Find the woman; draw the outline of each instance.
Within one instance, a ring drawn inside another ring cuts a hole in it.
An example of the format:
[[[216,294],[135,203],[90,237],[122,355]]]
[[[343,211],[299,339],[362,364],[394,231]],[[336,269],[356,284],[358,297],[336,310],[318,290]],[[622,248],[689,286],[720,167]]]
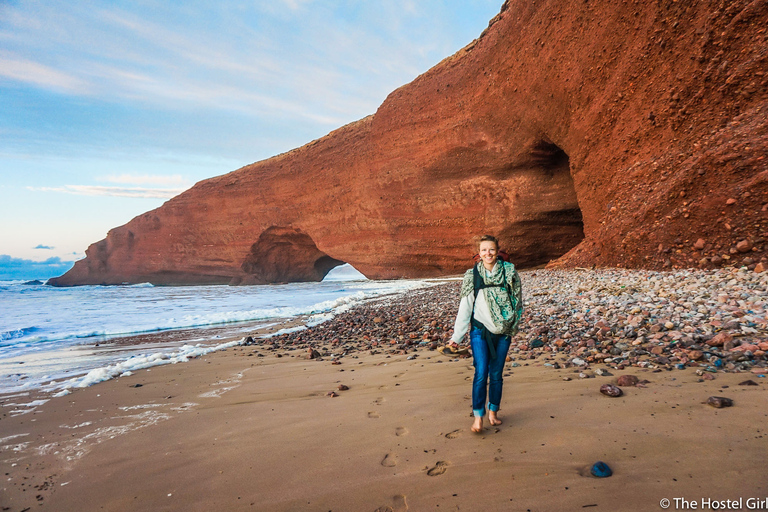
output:
[[[472,403],[474,422],[471,431],[478,433],[482,431],[486,405],[486,394],[489,395],[488,411],[490,425],[498,425],[502,423],[498,416],[502,392],[502,375],[512,336],[517,333],[523,309],[521,280],[513,264],[498,259],[498,240],[490,235],[484,235],[479,242],[480,261],[465,273],[461,289],[461,300],[450,344],[454,349],[470,327],[470,340],[475,369],[472,393]]]

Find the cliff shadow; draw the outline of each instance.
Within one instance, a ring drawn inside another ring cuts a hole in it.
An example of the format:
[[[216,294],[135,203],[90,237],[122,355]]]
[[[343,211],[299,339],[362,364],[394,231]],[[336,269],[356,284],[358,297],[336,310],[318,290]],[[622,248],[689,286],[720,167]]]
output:
[[[524,176],[524,186],[514,189],[515,218],[499,232],[499,239],[508,250],[514,262],[521,268],[533,267],[545,264],[565,254],[584,239],[583,219],[570,166],[570,159],[567,153],[555,143],[545,138],[540,138],[530,144],[521,159],[510,167],[506,172]]]
[[[564,255],[584,239],[584,225],[568,153],[547,137],[541,135],[531,137],[527,143],[510,144],[501,155],[498,143],[487,147],[471,147],[453,148],[436,159],[425,171],[428,177],[436,183],[441,181],[450,183],[451,191],[461,190],[462,201],[459,206],[471,217],[472,232],[486,231],[499,237],[501,247],[510,254],[512,261],[521,268],[534,267],[545,264]]]

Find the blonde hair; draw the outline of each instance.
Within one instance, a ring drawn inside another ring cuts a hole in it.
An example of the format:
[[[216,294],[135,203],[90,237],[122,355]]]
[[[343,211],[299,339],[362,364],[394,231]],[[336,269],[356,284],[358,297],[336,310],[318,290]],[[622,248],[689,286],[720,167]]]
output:
[[[497,238],[492,235],[487,235],[487,234],[482,236],[478,242],[478,246],[483,242],[487,241],[491,241],[495,244],[497,251],[499,248],[499,242]]]

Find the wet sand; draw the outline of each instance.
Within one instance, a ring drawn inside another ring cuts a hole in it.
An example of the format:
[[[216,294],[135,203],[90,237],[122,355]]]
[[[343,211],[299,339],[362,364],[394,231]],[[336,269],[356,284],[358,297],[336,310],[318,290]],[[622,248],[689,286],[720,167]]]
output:
[[[293,334],[292,343],[264,342],[214,353],[187,363],[144,370],[48,401],[26,414],[12,415],[14,400],[28,402],[36,397],[4,398],[0,428],[0,468],[4,476],[0,505],[9,511],[238,510],[398,511],[403,510],[660,510],[661,499],[713,500],[764,499],[768,493],[765,471],[768,406],[764,369],[718,371],[702,379],[701,367],[671,368],[552,365],[553,354],[544,350],[519,353],[507,366],[500,427],[486,426],[481,435],[470,432],[471,359],[452,358],[431,349],[440,332],[395,345],[388,342],[339,355],[346,340],[330,337],[326,349],[318,345],[320,358],[308,359],[307,340],[324,335],[312,330]],[[600,393],[600,386],[626,374],[650,381],[640,387],[623,387],[623,396],[613,399]],[[611,478],[590,477],[589,466],[602,460],[614,470]],[[734,406],[718,410],[703,403],[711,396],[730,397]],[[405,298],[406,308],[416,308],[418,293]],[[363,309],[340,321],[354,323],[354,316],[374,314]],[[397,306],[380,302],[379,310]],[[758,385],[739,385],[749,379]]]

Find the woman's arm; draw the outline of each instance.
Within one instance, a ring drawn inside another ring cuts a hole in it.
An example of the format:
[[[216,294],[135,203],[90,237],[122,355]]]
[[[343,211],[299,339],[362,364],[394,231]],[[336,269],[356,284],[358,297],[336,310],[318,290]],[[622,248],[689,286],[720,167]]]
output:
[[[457,315],[454,326],[454,331],[451,339],[451,343],[457,343],[461,341],[468,330],[470,325],[474,301],[474,294],[471,293],[461,299]]]
[[[460,295],[464,295],[460,300],[459,308],[455,322],[453,334],[450,343],[458,343],[468,331],[471,321],[475,297],[474,292],[474,267],[465,272],[462,282]]]

